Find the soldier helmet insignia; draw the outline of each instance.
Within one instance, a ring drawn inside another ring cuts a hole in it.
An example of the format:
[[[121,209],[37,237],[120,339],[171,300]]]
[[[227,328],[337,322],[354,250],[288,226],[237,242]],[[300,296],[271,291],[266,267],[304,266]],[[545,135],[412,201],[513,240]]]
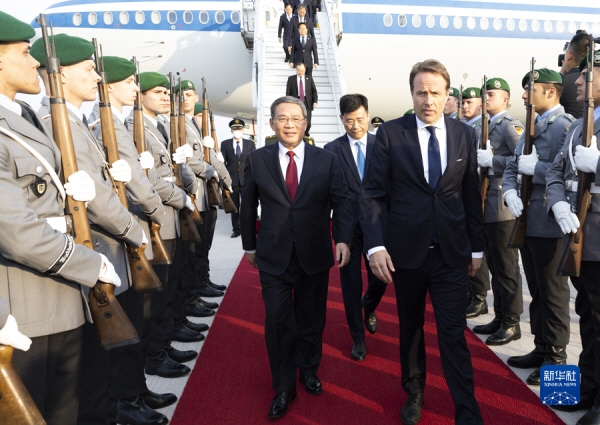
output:
[[[594,63],[596,63],[600,62],[600,51],[596,51],[594,57]]]
[[[539,73],[536,69],[533,74],[534,78],[534,80],[538,80],[539,78]]]
[[[499,89],[500,87],[501,89],[501,82],[499,80],[495,80],[497,81],[494,81],[494,87]]]
[[[476,94],[474,90],[471,90],[470,93],[471,97],[476,97]]]
[[[189,88],[193,88],[193,86],[192,82],[188,80],[187,83],[187,84]]]

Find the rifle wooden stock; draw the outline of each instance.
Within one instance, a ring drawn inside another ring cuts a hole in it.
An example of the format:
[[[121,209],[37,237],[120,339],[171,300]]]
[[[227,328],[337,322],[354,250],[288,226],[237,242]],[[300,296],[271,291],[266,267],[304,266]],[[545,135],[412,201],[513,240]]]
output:
[[[101,80],[98,84],[99,102],[99,108],[101,125],[102,141],[106,151],[108,162],[112,164],[120,159],[113,118],[105,72],[103,70],[103,65],[101,59],[98,54],[96,39],[92,39],[96,49],[97,72],[101,75]],[[152,268],[145,254],[145,244],[138,248],[126,243],[126,250],[128,257],[133,290],[138,293],[161,291],[163,287],[160,280]],[[124,208],[128,210],[128,204],[126,193],[125,183],[117,181],[111,178],[114,190]]]
[[[45,18],[45,14],[40,14],[38,22],[41,28],[46,55],[46,67],[49,83],[51,117],[53,129],[53,137],[61,153],[63,178],[67,180],[69,176],[78,171],[75,152],[62,85],[59,61],[54,53],[53,46],[49,43]],[[98,333],[101,346],[106,350],[139,342],[140,338],[114,295],[114,285],[98,281],[90,291],[89,302],[92,317]],[[90,227],[84,202],[74,200],[70,195],[66,201],[66,212],[72,215],[75,243],[81,244],[93,250],[93,246]]]
[[[238,210],[234,203],[229,190],[223,181],[221,185],[221,196],[224,210],[226,214],[233,213],[237,213]],[[211,136],[215,142],[215,151],[219,153],[217,138],[216,129],[214,121],[214,117],[209,105],[210,124],[210,128]]]
[[[525,246],[525,241],[527,222],[527,210],[530,200],[533,188],[533,176],[525,175],[521,175],[521,191],[520,195],[523,205],[523,210],[520,216],[516,218],[508,243],[508,248],[519,248]],[[531,63],[529,84],[528,85],[528,95],[525,136],[524,145],[522,154],[527,155],[531,154],[533,149],[535,129],[535,105],[533,104],[534,82],[534,71],[535,59],[532,58]]]
[[[461,85],[460,88],[458,100],[457,120],[461,122],[463,118],[462,99],[463,85]]]
[[[489,137],[489,118],[486,104],[487,92],[486,87],[487,81],[487,77],[484,76],[483,85],[481,93],[482,104],[481,129],[480,142],[479,149],[487,149],[487,141]],[[480,193],[482,201],[482,212],[485,213],[485,203],[489,186],[489,168],[480,168]]]
[[[15,370],[12,364],[12,357],[14,349],[10,346],[0,345],[0,418],[3,424],[18,425],[45,425],[46,423],[22,381]]]
[[[219,186],[215,178],[213,178],[207,181],[207,188],[208,204],[211,206],[219,206],[221,202],[219,195]],[[206,87],[206,81],[204,77],[202,78],[203,88],[203,97],[202,124],[201,128],[203,136],[209,135],[208,101]],[[210,148],[203,146],[204,159],[206,163],[211,164],[210,152]]]

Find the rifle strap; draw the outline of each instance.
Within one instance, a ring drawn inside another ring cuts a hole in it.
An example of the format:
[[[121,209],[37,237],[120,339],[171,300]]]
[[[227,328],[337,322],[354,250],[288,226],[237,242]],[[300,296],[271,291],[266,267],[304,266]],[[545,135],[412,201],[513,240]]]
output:
[[[574,173],[577,177],[578,173],[578,171],[576,168],[573,153],[573,143],[574,135],[577,131],[579,127],[577,127],[573,132],[569,141],[569,147],[568,152],[569,150],[569,157],[571,164],[572,169]]]
[[[14,140],[35,157],[44,167],[47,171],[53,181],[59,192],[61,196],[63,209],[64,209],[65,205],[66,195],[64,188],[59,177],[52,166],[48,162],[44,157],[31,146],[20,137],[16,134],[9,130],[2,127],[0,127],[0,132],[4,134]]]

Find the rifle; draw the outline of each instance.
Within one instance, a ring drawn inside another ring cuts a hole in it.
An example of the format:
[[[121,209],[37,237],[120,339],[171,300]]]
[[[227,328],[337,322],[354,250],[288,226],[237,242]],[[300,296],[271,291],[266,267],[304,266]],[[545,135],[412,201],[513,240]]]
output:
[[[150,262],[152,264],[171,264],[171,258],[164,244],[164,242],[160,234],[161,225],[154,222],[148,217],[149,237],[154,257]],[[133,140],[139,154],[146,151],[145,136],[142,101],[142,94],[139,90],[136,94],[136,99],[133,110]],[[135,57],[131,60],[136,64],[136,68],[135,81],[138,87],[140,87],[139,70],[139,65]],[[149,170],[144,170],[147,177]]]
[[[177,110],[177,103],[175,94],[174,81],[172,73],[169,73],[170,87],[170,139],[171,137],[170,152],[172,156],[179,144],[179,134]],[[187,242],[200,242],[200,236],[192,218],[192,212],[184,206],[179,212],[181,235],[182,241]],[[176,180],[176,185],[183,190],[184,186],[183,178],[182,167],[174,163],[172,165]]]
[[[102,141],[107,155],[108,162],[112,164],[120,159],[117,140],[115,132],[106,74],[104,71],[103,62],[99,50],[97,41],[94,37],[92,40],[95,52],[96,72],[100,75],[101,79],[98,83],[99,107],[101,126]],[[152,268],[145,254],[145,243],[139,249],[127,243],[125,244],[128,257],[133,288],[136,293],[159,291],[163,289],[160,280]],[[124,208],[128,210],[128,201],[126,195],[125,183],[112,180],[113,188]]]
[[[223,208],[226,213],[237,213],[238,211],[231,197],[231,193],[229,189],[222,179],[219,183],[223,202]],[[216,127],[214,122],[214,118],[212,110],[209,103],[210,126],[211,136],[215,142],[215,150],[218,154],[219,151],[216,132]]]
[[[14,425],[46,425],[46,423],[26,388],[14,368],[12,364],[13,347],[9,346],[0,345],[0,418],[3,418],[3,423]]]
[[[56,56],[54,45],[49,42],[45,15],[41,13],[38,20],[42,33],[46,57],[46,68],[48,76],[52,126],[54,139],[61,153],[62,161],[62,170],[64,181],[78,170],[75,152],[63,90],[59,60]],[[107,350],[139,342],[140,338],[114,295],[114,285],[98,281],[90,291],[89,302],[92,318],[98,332],[101,346]],[[84,202],[75,200],[69,195],[66,201],[66,213],[71,215],[73,224],[74,241],[93,250],[93,246],[90,227]]]
[[[557,272],[558,275],[579,277],[583,247],[583,229],[591,201],[590,189],[594,176],[592,173],[585,173],[581,171],[577,171],[578,181],[576,210],[580,225],[575,233],[570,233],[566,244],[563,239],[562,253]],[[590,37],[590,44],[588,48],[586,82],[584,108],[582,127],[582,146],[589,147],[591,139],[594,133],[594,122],[593,71],[595,40]]]
[[[481,132],[479,148],[482,149],[487,149],[487,141],[489,137],[489,119],[486,102],[487,96],[487,77],[484,75],[483,86],[481,92],[482,107],[481,124]],[[480,168],[480,193],[482,201],[482,210],[485,214],[485,203],[489,186],[489,175],[488,168]]]
[[[508,245],[509,248],[519,248],[525,246],[525,241],[527,217],[527,209],[530,199],[533,187],[533,177],[528,175],[521,175],[521,185],[520,194],[523,205],[523,210],[521,216],[517,217],[510,235]],[[531,154],[533,149],[535,129],[535,106],[533,103],[534,81],[534,74],[535,58],[532,58],[530,66],[530,73],[528,87],[528,93],[525,137],[522,155],[527,155]]]
[[[463,118],[462,103],[462,98],[463,86],[461,83],[458,99],[458,100],[457,120],[461,122]]]
[[[215,178],[212,178],[207,181],[207,188],[208,202],[209,206],[218,206],[221,202],[218,190],[219,189],[218,184]],[[202,122],[202,136],[205,137],[209,134],[208,119],[208,107],[209,109],[206,87],[206,81],[204,77],[202,77],[203,91],[203,99]],[[210,148],[203,146],[204,161],[211,165],[210,152]]]

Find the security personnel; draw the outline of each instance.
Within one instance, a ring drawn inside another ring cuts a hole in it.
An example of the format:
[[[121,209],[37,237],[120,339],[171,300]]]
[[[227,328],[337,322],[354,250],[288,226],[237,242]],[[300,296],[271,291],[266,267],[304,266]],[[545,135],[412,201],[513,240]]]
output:
[[[379,117],[373,117],[371,120],[371,124],[373,128],[372,134],[376,134],[378,127],[386,121]]]
[[[414,109],[412,108],[408,110],[404,113],[404,117],[405,116],[409,115],[414,114]]]
[[[453,119],[457,119],[459,104],[458,106],[459,90],[453,87],[451,87],[449,91],[449,95],[444,107],[444,115],[448,117]]]
[[[520,137],[523,133],[523,127],[519,121],[508,114],[508,104],[510,96],[510,89],[506,81],[500,78],[492,78],[487,81],[486,89],[487,93],[486,104],[488,113],[491,117],[488,129],[488,139],[485,149],[477,149],[478,164],[482,172],[487,172],[489,184],[485,202],[484,221],[484,232],[486,243],[485,255],[492,278],[492,288],[494,296],[494,305],[495,319],[489,324],[474,327],[474,333],[490,334],[485,343],[489,345],[503,345],[520,338],[520,316],[523,310],[521,277],[518,263],[519,259],[518,251],[508,248],[508,243],[515,221],[514,217],[502,201],[502,178],[508,158],[512,157]]]
[[[239,207],[244,175],[244,168],[248,154],[255,149],[255,145],[252,141],[243,138],[243,129],[245,125],[244,121],[236,118],[230,121],[229,124],[233,138],[225,140],[221,142],[221,151],[224,161],[223,161],[232,180],[232,187],[233,191],[231,194],[232,199],[238,211],[237,213],[232,213],[231,217],[233,232],[231,237],[235,238],[240,236],[240,222]]]
[[[463,102],[462,109],[463,107],[463,117],[466,123],[476,129],[479,142],[481,134],[480,130],[481,126],[482,109],[481,92],[479,87],[468,87],[463,90],[462,96]]]
[[[553,214],[562,230],[566,234],[573,232],[582,224],[583,249],[579,277],[571,277],[571,281],[578,292],[575,301],[575,309],[580,318],[579,326],[581,335],[582,349],[578,364],[581,373],[580,402],[573,406],[552,406],[557,409],[570,411],[590,409],[576,424],[583,425],[600,423],[600,395],[598,391],[600,384],[600,346],[600,295],[599,291],[600,263],[600,175],[598,171],[599,152],[596,143],[592,142],[589,148],[581,147],[582,141],[583,120],[579,119],[572,124],[566,136],[563,146],[546,175],[548,207],[548,212]],[[574,212],[577,200],[578,173],[593,173],[591,189],[591,203],[584,223],[580,223]],[[596,51],[594,57],[594,70],[592,95],[595,107],[593,116],[594,136],[600,139],[600,105],[600,85],[600,51]],[[588,71],[586,57],[579,64],[582,73],[575,83],[579,93],[577,101],[583,104],[585,97],[585,78]]]
[[[541,365],[565,364],[567,356],[566,347],[569,341],[570,330],[568,277],[556,275],[560,259],[563,233],[554,217],[548,217],[545,192],[546,172],[561,149],[564,141],[564,134],[574,120],[572,116],[565,113],[559,102],[562,90],[562,79],[557,72],[547,69],[540,69],[533,72],[535,77],[533,99],[538,115],[536,119],[533,151],[530,155],[523,155],[524,135],[515,149],[515,158],[508,161],[503,180],[504,199],[512,214],[516,217],[520,216],[524,207],[519,194],[518,174],[530,175],[533,180],[533,187],[527,213],[525,246],[520,249],[524,270],[532,300],[530,305],[531,331],[534,336],[535,349],[526,355],[509,357],[508,364],[518,368],[536,368],[527,379],[527,383],[539,386]],[[522,79],[522,86],[527,89],[529,82],[529,72]],[[527,90],[523,93],[523,98],[527,99]]]
[[[84,317],[85,312],[80,288],[92,288],[98,280],[119,286],[122,282],[107,257],[74,242],[64,215],[64,202],[67,194],[79,201],[92,202],[96,195],[95,185],[88,173],[82,170],[70,176],[64,186],[61,180],[61,155],[51,134],[29,106],[14,99],[17,93],[36,94],[41,91],[36,69],[41,64],[29,54],[29,39],[35,36],[33,28],[5,13],[0,12],[0,116],[0,149],[1,153],[0,194],[5,201],[0,216],[0,271],[5,278],[0,283],[0,294],[9,304],[9,312],[19,324],[20,331],[33,341],[29,351],[16,351],[13,357],[14,367],[47,423],[52,424],[76,424],[79,399],[78,384],[80,372]]]

